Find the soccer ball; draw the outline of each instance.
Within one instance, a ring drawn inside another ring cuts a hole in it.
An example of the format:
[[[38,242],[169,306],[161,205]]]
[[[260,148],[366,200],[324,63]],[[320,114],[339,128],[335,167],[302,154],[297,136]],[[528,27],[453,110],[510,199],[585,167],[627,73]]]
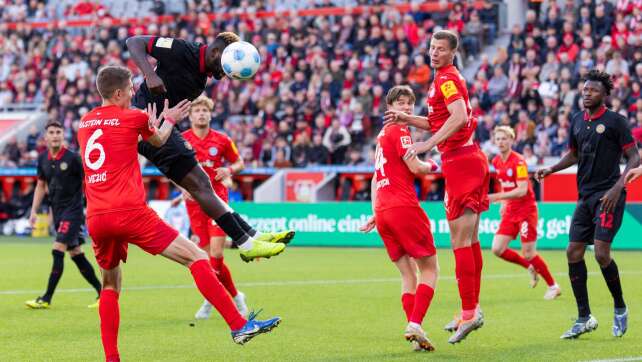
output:
[[[253,77],[257,72],[261,62],[261,59],[258,50],[250,43],[243,41],[230,43],[224,50],[221,57],[221,64],[224,71],[228,77],[235,79],[245,80]]]

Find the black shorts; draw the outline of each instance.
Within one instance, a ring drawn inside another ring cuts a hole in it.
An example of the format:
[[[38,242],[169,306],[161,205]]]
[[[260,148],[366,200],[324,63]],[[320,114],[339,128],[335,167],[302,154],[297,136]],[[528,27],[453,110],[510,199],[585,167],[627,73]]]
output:
[[[66,245],[69,250],[85,243],[85,235],[84,218],[80,215],[66,215],[64,213],[58,217],[54,216],[54,224],[56,232],[56,237],[55,241]]]
[[[143,141],[138,143],[138,152],[155,165],[164,175],[177,184],[179,184],[183,179],[198,163],[195,157],[195,153],[190,145],[182,136],[178,130],[174,128],[169,138],[165,144],[159,148],[155,147],[149,143]]]
[[[569,236],[570,242],[583,242],[589,244],[593,244],[594,240],[598,240],[606,242],[612,242],[621,225],[625,208],[626,200],[626,192],[623,191],[613,211],[607,214],[601,210],[601,203],[600,199],[605,193],[598,193],[585,198],[578,200],[576,208],[572,218]]]

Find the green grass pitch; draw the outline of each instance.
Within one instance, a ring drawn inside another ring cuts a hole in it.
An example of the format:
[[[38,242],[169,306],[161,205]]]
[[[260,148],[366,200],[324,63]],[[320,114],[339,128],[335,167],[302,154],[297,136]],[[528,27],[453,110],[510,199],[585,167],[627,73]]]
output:
[[[564,294],[556,301],[543,301],[544,283],[533,290],[528,288],[526,271],[496,258],[486,251],[481,299],[486,318],[486,325],[460,344],[452,346],[447,343],[448,334],[440,329],[459,308],[451,250],[438,250],[442,276],[424,326],[437,349],[431,354],[413,352],[402,336],[405,323],[400,302],[398,273],[382,249],[322,248],[290,248],[278,257],[250,264],[242,263],[234,250],[227,250],[226,258],[239,289],[246,293],[250,307],[264,308],[263,317],[280,315],[284,322],[270,334],[257,337],[245,346],[234,345],[222,319],[216,315],[211,320],[197,322],[195,328],[189,325],[202,300],[194,287],[188,270],[161,257],[151,257],[133,246],[123,272],[125,289],[120,299],[121,315],[119,346],[123,361],[328,361],[419,360],[429,358],[436,360],[517,361],[575,361],[640,357],[642,352],[642,252],[614,252],[620,268],[625,296],[631,313],[629,330],[622,340],[611,337],[612,300],[591,253],[587,253],[590,298],[593,312],[600,322],[599,330],[572,341],[560,340],[559,336],[569,327],[576,311],[566,272],[565,256],[561,250],[541,252],[561,285]],[[98,361],[103,359],[97,311],[88,309],[95,296],[68,257],[65,261],[65,270],[50,310],[28,310],[23,303],[43,292],[51,261],[49,240],[0,238],[0,361]],[[84,246],[88,255],[92,255],[90,247]]]

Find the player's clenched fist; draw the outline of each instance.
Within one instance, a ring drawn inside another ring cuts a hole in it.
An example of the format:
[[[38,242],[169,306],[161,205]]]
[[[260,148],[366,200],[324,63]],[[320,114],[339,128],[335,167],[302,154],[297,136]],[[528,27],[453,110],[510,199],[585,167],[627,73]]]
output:
[[[540,182],[546,177],[552,173],[552,170],[549,168],[545,168],[541,169],[538,169],[534,174],[534,178],[539,182]]]

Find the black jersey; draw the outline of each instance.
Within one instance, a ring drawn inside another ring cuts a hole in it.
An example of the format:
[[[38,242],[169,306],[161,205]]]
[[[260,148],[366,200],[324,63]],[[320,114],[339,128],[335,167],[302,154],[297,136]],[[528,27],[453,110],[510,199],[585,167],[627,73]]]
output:
[[[603,193],[612,187],[618,180],[620,176],[620,161],[625,149],[636,146],[625,117],[604,107],[591,117],[585,112],[580,112],[574,115],[572,119],[569,137],[569,147],[577,152],[578,158],[577,183],[580,198],[584,198],[596,193]]]
[[[193,100],[199,96],[205,88],[208,76],[205,69],[205,56],[207,45],[194,42],[190,42],[180,39],[157,37],[151,37],[147,45],[147,53],[158,61],[155,72],[163,81],[167,90],[167,94],[153,95],[148,88],[146,82],[142,83],[134,99],[134,104],[137,108],[145,109],[147,103],[156,102],[158,113],[162,111],[165,97],[169,100],[169,106],[172,107],[185,99]]]
[[[48,189],[48,199],[53,211],[54,217],[58,215],[67,214],[82,215],[83,208],[82,201],[83,169],[81,160],[79,154],[69,150],[63,147],[54,158],[47,150],[43,152],[38,156],[37,171],[37,175],[39,179],[46,182]]]

